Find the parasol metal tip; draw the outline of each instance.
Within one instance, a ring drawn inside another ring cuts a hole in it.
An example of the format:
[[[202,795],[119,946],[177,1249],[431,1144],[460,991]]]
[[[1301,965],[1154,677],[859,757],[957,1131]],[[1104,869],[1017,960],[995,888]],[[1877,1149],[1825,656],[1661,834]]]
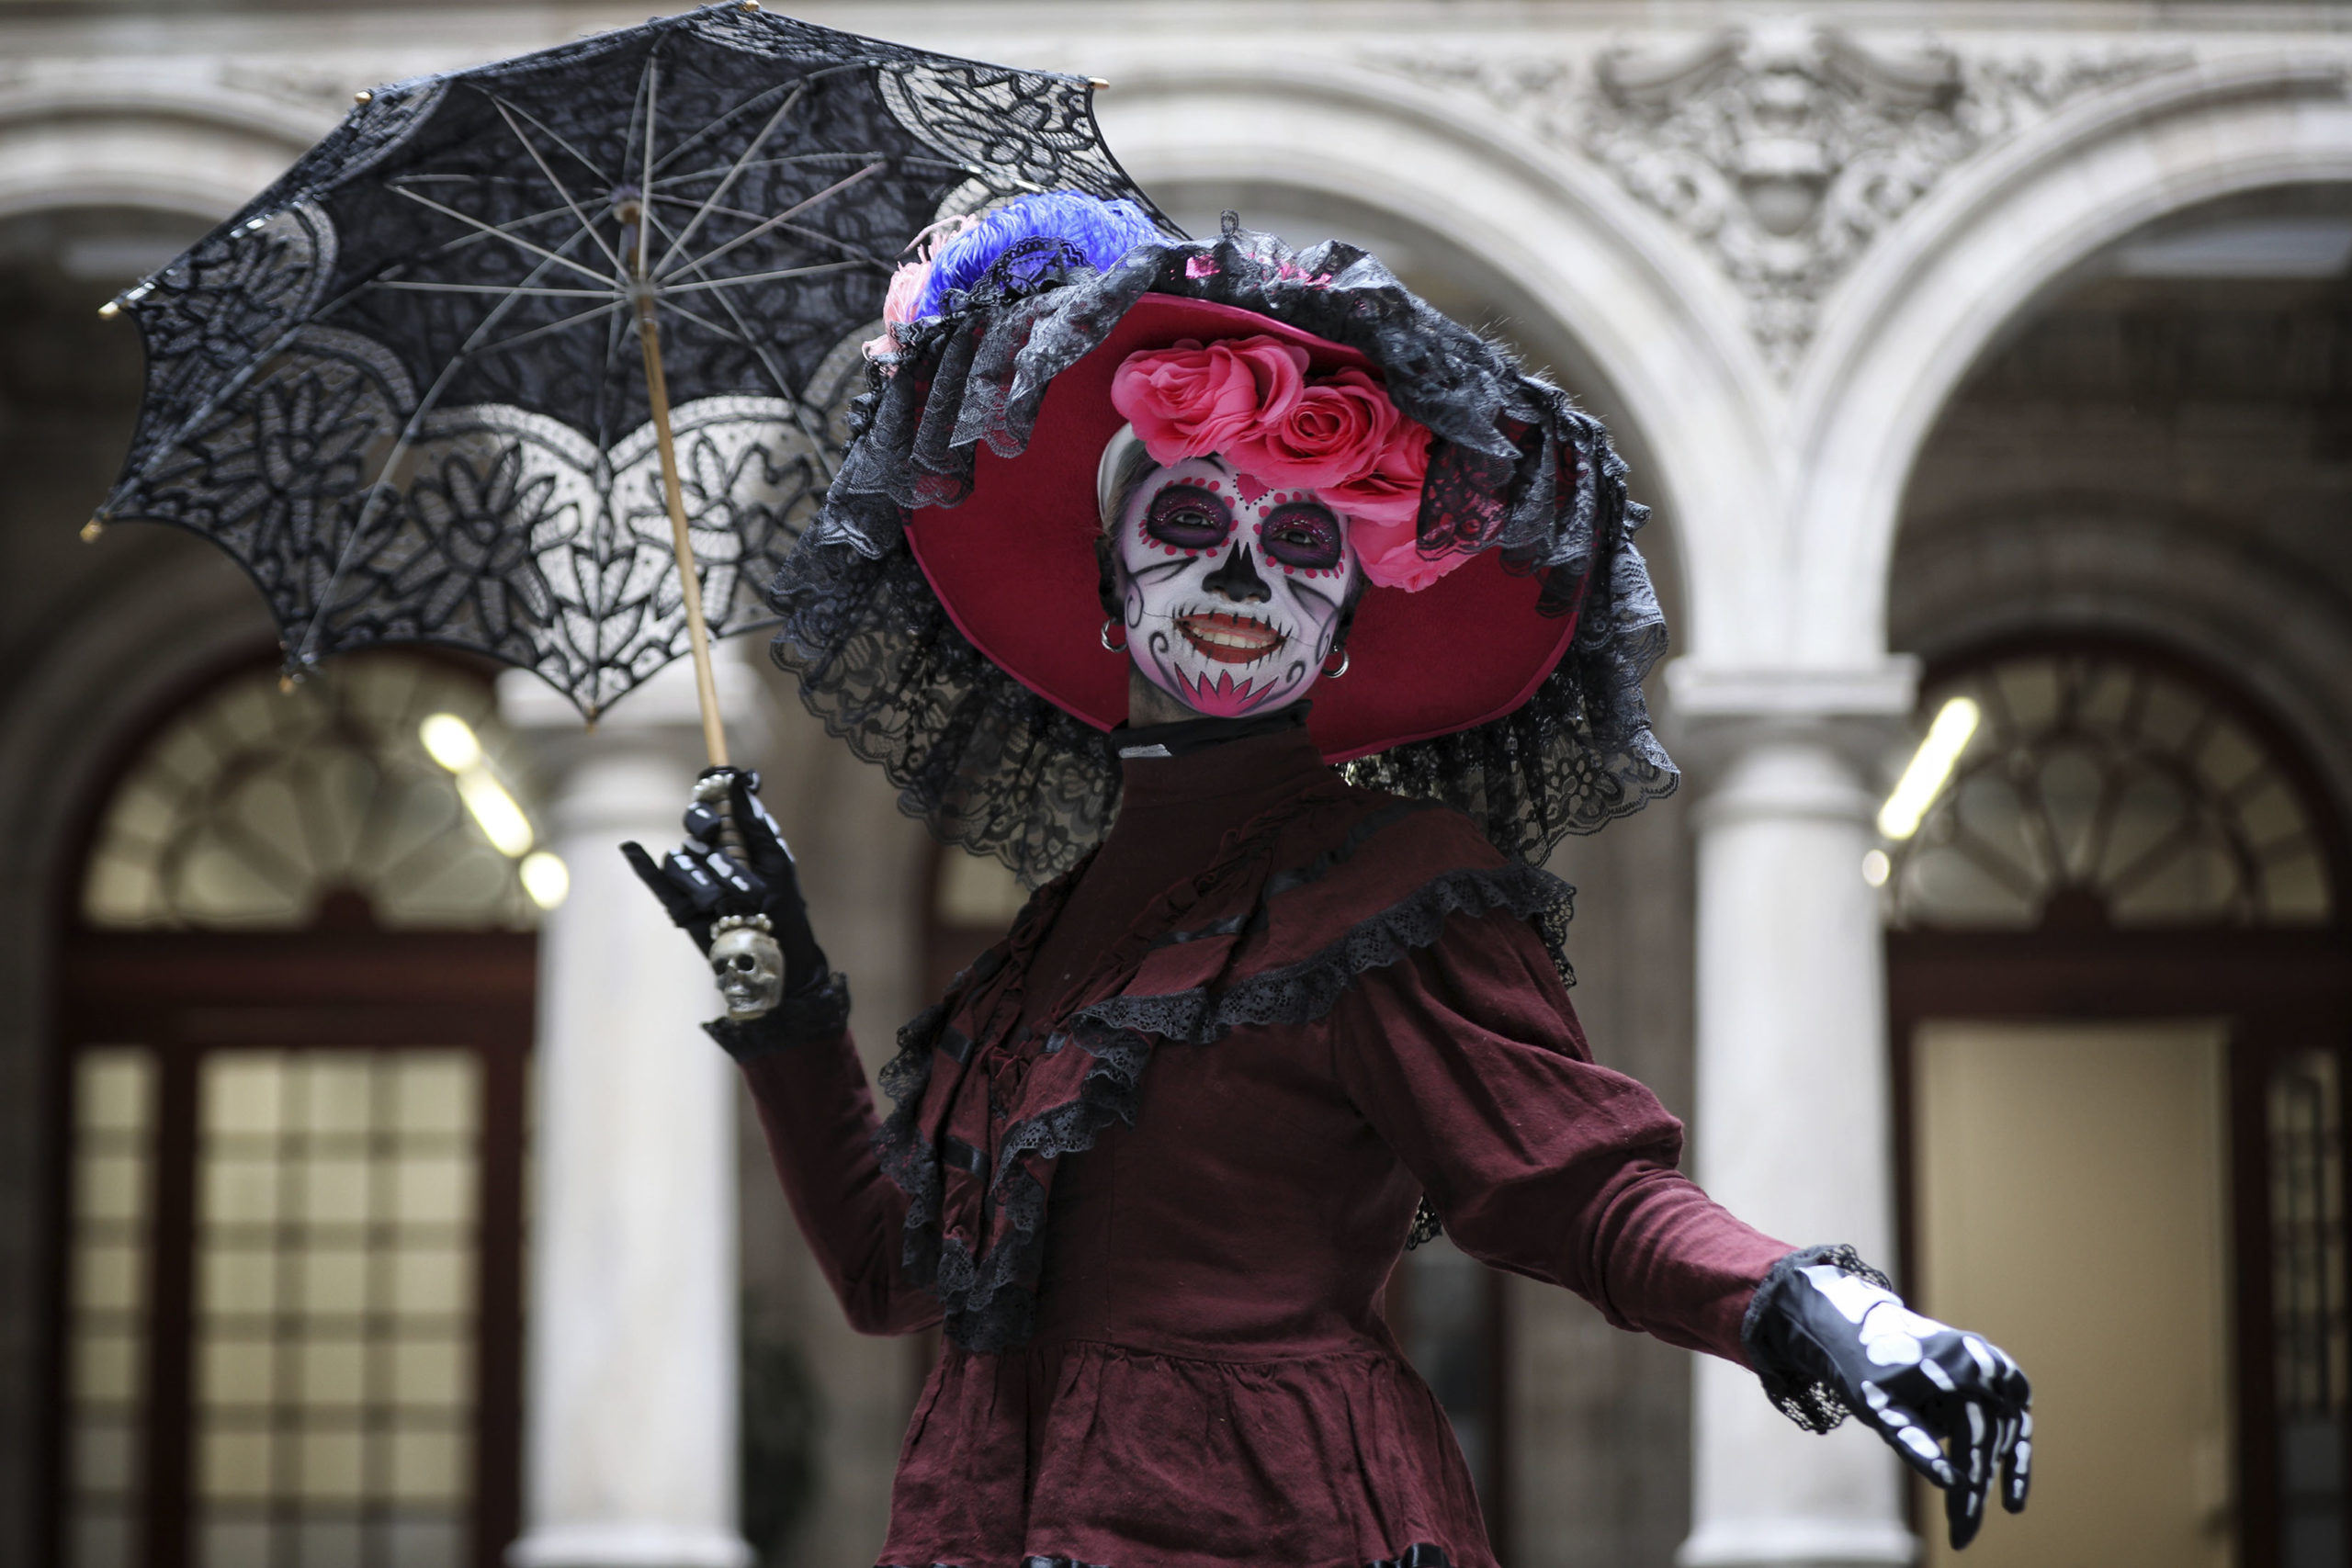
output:
[[[1096,77],[1089,77],[1087,81],[1090,87],[1096,91],[1107,90],[1111,86],[1111,83],[1106,79]]]
[[[374,96],[371,90],[362,89],[354,93],[354,100],[356,104],[364,106],[372,102]]]
[[[119,299],[109,299],[98,307],[97,313],[101,319],[113,319],[120,313],[121,307]]]
[[[82,525],[78,532],[79,538],[85,543],[94,543],[105,531],[106,524],[102,517],[94,516]]]

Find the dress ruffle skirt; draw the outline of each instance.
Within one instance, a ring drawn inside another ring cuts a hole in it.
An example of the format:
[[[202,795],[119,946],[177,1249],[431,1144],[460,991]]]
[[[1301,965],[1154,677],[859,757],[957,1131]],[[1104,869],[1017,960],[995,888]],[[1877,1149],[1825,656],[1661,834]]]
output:
[[[1435,1543],[1458,1538],[1457,1521],[1478,1514],[1475,1493],[1439,1402],[1396,1352],[1370,1347],[1250,1361],[1192,1358],[1069,1340],[981,1356],[949,1347],[918,1402],[902,1453],[885,1562],[912,1568],[945,1563],[1102,1564],[1109,1568],[1227,1568],[1239,1563],[1299,1568],[1488,1568],[1491,1557],[1449,1555]],[[1026,1517],[1007,1515],[1006,1498],[1028,1498]]]

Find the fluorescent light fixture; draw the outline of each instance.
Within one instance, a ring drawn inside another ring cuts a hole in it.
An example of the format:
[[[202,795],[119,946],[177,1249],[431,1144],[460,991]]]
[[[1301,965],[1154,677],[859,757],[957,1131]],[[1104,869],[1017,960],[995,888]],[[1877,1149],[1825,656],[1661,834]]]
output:
[[[528,818],[513,796],[487,768],[479,738],[466,720],[447,712],[431,715],[420,725],[419,739],[432,760],[454,775],[461,800],[494,847],[510,858],[521,858],[530,853],[536,838]],[[539,857],[554,863],[554,876],[563,878],[561,886],[569,887],[562,863],[550,856]],[[527,865],[525,869],[526,888],[537,897]],[[561,902],[562,893],[558,892],[554,901]],[[542,908],[553,908],[553,903],[542,902]]]
[[[529,821],[511,794],[485,768],[475,766],[457,774],[457,784],[461,799],[492,845],[508,857],[519,859],[530,852],[536,838]]]
[[[427,752],[436,763],[452,773],[458,773],[481,764],[483,753],[477,735],[467,722],[456,715],[445,712],[429,716],[420,726],[419,738]]]
[[[518,869],[521,882],[531,900],[542,910],[552,910],[564,901],[570,890],[569,869],[560,856],[547,851],[536,851],[523,857]]]
[[[1957,762],[1977,728],[1982,716],[1978,705],[1969,697],[1956,696],[1943,704],[1905,772],[1878,814],[1877,825],[1882,835],[1890,840],[1907,840],[1915,833],[1948,782]]]

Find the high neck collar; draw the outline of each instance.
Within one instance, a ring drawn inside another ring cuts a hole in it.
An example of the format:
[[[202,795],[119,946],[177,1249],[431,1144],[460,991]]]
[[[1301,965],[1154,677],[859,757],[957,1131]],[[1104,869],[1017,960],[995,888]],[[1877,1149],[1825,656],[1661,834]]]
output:
[[[1222,815],[1230,810],[1251,811],[1274,803],[1329,776],[1329,771],[1305,726],[1305,703],[1263,720],[1200,720],[1138,730],[1114,729],[1111,739],[1122,755],[1123,792],[1120,820],[1215,803]],[[1139,750],[1166,745],[1166,756],[1135,755]],[[1192,731],[1170,739],[1170,731]],[[1222,727],[1222,734],[1200,726]]]
[[[1174,758],[1236,741],[1306,728],[1312,701],[1301,701],[1278,709],[1235,718],[1203,716],[1166,724],[1136,728],[1124,723],[1114,728],[1106,739],[1115,756],[1124,761]]]

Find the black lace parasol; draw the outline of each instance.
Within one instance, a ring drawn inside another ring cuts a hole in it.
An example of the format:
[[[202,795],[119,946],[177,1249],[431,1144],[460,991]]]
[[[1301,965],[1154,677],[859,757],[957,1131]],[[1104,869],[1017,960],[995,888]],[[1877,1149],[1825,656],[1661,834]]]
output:
[[[738,0],[484,67],[379,88],[274,186],[184,255],[107,307],[138,321],[149,357],[145,402],[123,474],[94,519],[167,522],[213,538],[246,566],[277,613],[291,674],[336,651],[390,642],[438,642],[537,671],[592,716],[689,648],[695,582],[673,570],[673,531],[688,536],[713,631],[753,625],[764,586],[831,481],[893,265],[926,227],[1020,192],[1060,188],[1144,200],[1101,141],[1086,81],[964,62],[787,20]]]

